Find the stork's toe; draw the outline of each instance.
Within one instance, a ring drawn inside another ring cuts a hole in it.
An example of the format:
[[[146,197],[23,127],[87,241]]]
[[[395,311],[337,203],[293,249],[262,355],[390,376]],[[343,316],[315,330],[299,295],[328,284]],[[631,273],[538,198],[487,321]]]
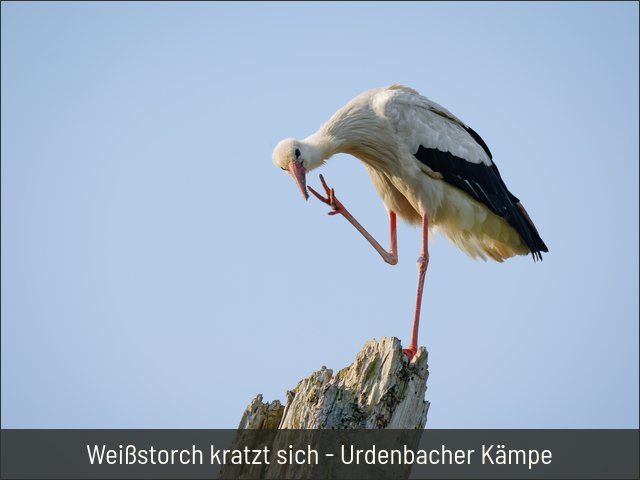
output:
[[[411,348],[402,349],[403,354],[405,354],[408,358],[409,362],[411,362],[417,351],[417,349],[415,348],[409,347]]]

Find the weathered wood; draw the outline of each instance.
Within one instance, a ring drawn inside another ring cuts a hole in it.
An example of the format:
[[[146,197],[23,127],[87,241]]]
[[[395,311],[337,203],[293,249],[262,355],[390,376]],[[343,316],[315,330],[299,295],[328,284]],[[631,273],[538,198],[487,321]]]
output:
[[[245,410],[239,424],[238,429],[277,429],[283,416],[284,408],[278,400],[271,402],[262,402],[263,396],[259,394],[251,402]]]
[[[298,383],[294,389],[287,392],[287,402],[284,408],[279,401],[263,402],[262,394],[253,399],[243,414],[236,437],[231,445],[232,449],[268,449],[273,452],[287,449],[290,445],[309,446],[325,451],[343,443],[366,445],[369,435],[364,429],[396,429],[383,437],[377,437],[377,448],[393,448],[401,445],[416,446],[424,429],[429,403],[425,401],[426,383],[428,376],[427,351],[421,346],[411,363],[403,354],[398,338],[386,337],[379,341],[369,340],[357,355],[354,362],[334,375],[332,370],[323,367]],[[268,465],[227,464],[219,471],[219,478],[275,478],[408,478],[412,465],[349,465],[322,463],[308,465],[272,463]],[[340,431],[332,429],[358,429],[341,442],[335,440]],[[334,433],[328,436],[330,428]]]
[[[392,337],[384,337],[379,341],[369,340],[357,355],[353,364],[334,375],[332,370],[323,367],[298,383],[292,391],[287,392],[287,402],[284,410],[278,400],[271,403],[263,403],[259,394],[248,406],[239,425],[240,429],[333,429],[337,428],[358,429],[424,429],[429,403],[425,400],[426,384],[428,376],[427,353],[424,347],[420,348],[410,364],[402,352],[400,340]]]

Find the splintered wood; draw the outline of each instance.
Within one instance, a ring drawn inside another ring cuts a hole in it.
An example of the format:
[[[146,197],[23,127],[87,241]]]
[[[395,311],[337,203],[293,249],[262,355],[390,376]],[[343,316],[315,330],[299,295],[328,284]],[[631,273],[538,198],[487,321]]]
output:
[[[420,347],[410,364],[402,352],[400,340],[392,337],[384,337],[379,341],[369,340],[357,355],[353,364],[334,375],[332,370],[323,367],[298,383],[292,391],[287,392],[287,401],[284,409],[278,400],[264,404],[260,394],[248,405],[237,428],[245,429],[424,429],[429,403],[425,400],[426,384],[428,376],[427,353],[424,347]]]

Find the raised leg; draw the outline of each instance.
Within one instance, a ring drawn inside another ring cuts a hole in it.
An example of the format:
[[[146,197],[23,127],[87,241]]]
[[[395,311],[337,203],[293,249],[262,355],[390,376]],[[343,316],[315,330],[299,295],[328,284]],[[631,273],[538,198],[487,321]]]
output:
[[[321,195],[312,188],[307,187],[312,194],[321,201],[332,207],[329,215],[341,214],[357,229],[381,256],[385,262],[394,265],[398,263],[396,224],[396,214],[392,211],[389,212],[390,231],[390,251],[386,251],[348,211],[335,196],[334,189],[328,187],[322,175],[319,176],[327,196],[326,198]]]
[[[429,260],[428,245],[428,218],[426,212],[422,217],[422,248],[421,255],[418,259],[418,282],[413,326],[412,331],[411,340],[408,348],[402,350],[404,351],[410,362],[417,351],[417,344],[419,324],[423,292],[424,282]]]

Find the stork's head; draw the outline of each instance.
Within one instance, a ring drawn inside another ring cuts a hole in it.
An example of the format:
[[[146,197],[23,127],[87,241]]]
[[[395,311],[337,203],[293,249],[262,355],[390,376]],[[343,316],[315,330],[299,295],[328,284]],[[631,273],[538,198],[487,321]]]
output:
[[[273,163],[282,169],[289,172],[295,180],[305,200],[309,197],[306,188],[306,178],[305,157],[303,153],[304,148],[301,142],[291,137],[280,142],[275,148],[272,155]]]
[[[307,142],[290,138],[281,141],[275,148],[272,155],[273,163],[282,169],[289,172],[296,182],[304,198],[308,199],[309,196],[306,187],[306,173],[321,164],[323,160],[320,150],[312,144]]]

